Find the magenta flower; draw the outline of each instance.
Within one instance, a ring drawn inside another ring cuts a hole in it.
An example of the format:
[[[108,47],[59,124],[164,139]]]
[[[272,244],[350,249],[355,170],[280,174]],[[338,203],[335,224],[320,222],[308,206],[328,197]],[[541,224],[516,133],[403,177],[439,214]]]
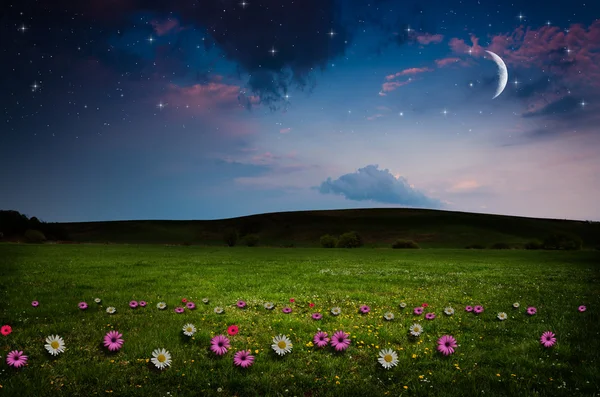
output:
[[[292,312],[292,309],[289,307],[284,307],[282,310],[283,313],[288,314]]]
[[[333,336],[331,340],[331,346],[335,348],[338,351],[342,351],[346,350],[349,346],[351,341],[350,342],[349,336],[348,334],[342,331],[337,331]]]
[[[322,314],[317,312],[318,313],[313,313],[311,317],[312,317],[313,320],[320,320],[322,318]]]
[[[483,312],[484,310],[484,308],[480,305],[478,305],[473,308],[473,312],[476,314],[479,314]]]
[[[246,302],[242,300],[239,300],[237,303],[237,307],[240,308],[245,308],[246,306]]]
[[[243,350],[235,353],[234,358],[234,364],[237,366],[241,366],[242,368],[246,368],[252,365],[254,361],[255,357],[251,355],[251,351],[249,350]]]
[[[182,307],[177,307],[174,309],[175,313],[180,314],[184,313],[184,308]]]
[[[7,364],[16,368],[23,366],[27,363],[28,356],[24,355],[23,351],[14,350],[14,351],[9,352],[6,359]]]
[[[427,320],[432,320],[437,317],[436,316],[435,313],[427,313],[426,312],[425,317]]]
[[[124,341],[121,336],[124,336],[117,331],[114,330],[107,333],[104,338],[104,346],[108,348],[111,351],[115,351],[119,350],[122,346]]]
[[[551,347],[556,343],[556,339],[555,334],[549,331],[543,333],[540,339],[540,343],[545,347],[547,348]]]
[[[138,306],[138,302],[134,300],[130,301],[129,304],[130,308],[137,308]]]
[[[148,303],[144,301],[140,301],[139,304],[140,307],[145,307],[147,304]]]
[[[468,305],[468,306],[465,307],[465,311],[467,312],[471,312],[473,311],[473,307]]]
[[[86,302],[80,302],[78,305],[78,307],[82,310],[83,310],[87,309],[88,306]]]
[[[228,338],[223,335],[218,335],[214,337],[213,337],[211,341],[211,349],[215,354],[220,356],[225,354],[230,346],[230,342]]]
[[[421,315],[423,312],[423,308],[421,307],[415,307],[414,310],[413,309],[415,315]]]
[[[586,307],[585,305],[581,305],[580,307],[579,305],[578,311],[580,312],[584,312],[586,311]]]
[[[370,312],[370,307],[367,305],[363,305],[360,307],[360,311],[362,314],[366,314]]]
[[[314,335],[313,341],[315,345],[319,348],[324,348],[328,344],[330,340],[327,333],[322,331],[320,331]]]
[[[32,301],[31,305],[34,307],[38,307],[39,306],[39,302],[37,300],[33,300],[35,301]]]
[[[196,307],[195,303],[190,301],[186,303],[186,308],[188,308],[190,310],[194,310]]]
[[[454,348],[458,347],[457,346],[457,343],[455,338],[449,335],[445,335],[438,339],[438,343],[437,350],[439,351],[446,356],[451,354],[454,353]]]
[[[531,316],[531,315],[535,315],[537,311],[538,310],[534,307],[528,307],[527,310],[527,314]]]

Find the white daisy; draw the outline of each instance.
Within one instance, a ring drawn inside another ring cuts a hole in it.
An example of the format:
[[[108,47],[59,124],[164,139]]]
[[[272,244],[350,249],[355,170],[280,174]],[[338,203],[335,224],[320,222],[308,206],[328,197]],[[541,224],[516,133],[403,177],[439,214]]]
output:
[[[453,315],[455,311],[454,310],[452,307],[446,307],[444,310],[444,312],[445,314],[451,316],[449,315]]]
[[[209,303],[209,299],[207,298],[203,298],[202,301],[204,304],[208,304]]]
[[[383,317],[385,318],[383,319],[390,321],[394,319],[394,314],[391,312],[386,312]]]
[[[165,302],[159,302],[157,305],[157,307],[159,310],[163,310],[166,309],[167,305]]]
[[[404,308],[408,305],[404,302],[402,302],[399,304],[400,308]]]
[[[58,336],[59,335],[52,335],[46,338],[46,343],[45,347],[47,351],[51,354],[55,356],[65,351],[65,344],[63,338]]]
[[[273,342],[272,347],[275,352],[281,356],[287,353],[291,352],[293,346],[290,340],[287,336],[281,334],[273,338]]]
[[[216,307],[215,306],[214,311],[216,314],[220,314],[224,312],[222,311],[224,311],[222,307]]]
[[[193,324],[189,323],[183,326],[183,333],[187,336],[193,336],[196,331],[196,327]]]
[[[102,303],[101,302],[101,299],[99,298],[95,298],[94,301],[98,304]]]
[[[507,314],[504,312],[499,312],[497,316],[498,319],[502,321],[507,319]]]
[[[338,307],[334,307],[331,309],[331,313],[336,316],[340,314],[341,314],[341,309]]]
[[[382,349],[379,354],[379,356],[378,360],[385,369],[389,369],[394,366],[396,366],[398,362],[398,358],[397,354],[394,350],[390,349]]]
[[[513,307],[515,308],[519,308],[520,304],[518,302],[514,302],[516,303],[513,303]]]
[[[264,308],[268,310],[272,310],[274,307],[274,303],[272,302],[268,302],[264,303]]]
[[[106,309],[106,312],[109,314],[114,314],[116,312],[116,308],[111,306]]]
[[[170,353],[163,348],[164,349],[158,349],[154,350],[152,354],[153,358],[151,360],[154,365],[159,369],[163,369],[171,365],[171,357]]]
[[[418,336],[423,332],[423,328],[420,324],[416,323],[413,324],[413,325],[409,327],[410,333],[410,334],[414,336]]]

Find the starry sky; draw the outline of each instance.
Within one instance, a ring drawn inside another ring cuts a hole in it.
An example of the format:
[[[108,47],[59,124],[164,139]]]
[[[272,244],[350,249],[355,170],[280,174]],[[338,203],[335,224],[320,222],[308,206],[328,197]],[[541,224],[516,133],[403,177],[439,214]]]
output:
[[[268,212],[346,208],[409,207],[565,219],[600,220],[600,3],[589,0],[410,0],[28,0],[6,1],[0,7],[0,209],[13,209],[49,222],[149,219],[218,219]],[[501,56],[509,72],[505,91],[492,100],[499,83],[498,67],[486,50]]]

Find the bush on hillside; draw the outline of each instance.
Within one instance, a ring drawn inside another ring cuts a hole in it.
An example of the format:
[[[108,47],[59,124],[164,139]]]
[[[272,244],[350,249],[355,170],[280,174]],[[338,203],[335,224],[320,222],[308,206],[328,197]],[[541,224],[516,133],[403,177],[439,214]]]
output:
[[[507,243],[501,242],[497,242],[499,243],[495,243],[489,248],[494,249],[509,249],[511,248],[509,244]]]
[[[259,236],[256,234],[247,234],[243,239],[244,244],[249,247],[254,247],[258,245],[259,241]]]
[[[356,231],[352,231],[342,234],[338,239],[336,247],[339,248],[357,248],[362,246],[363,242],[361,237]]]
[[[467,249],[484,249],[485,247],[481,244],[471,244],[465,247]]]
[[[40,231],[31,229],[27,229],[24,235],[26,243],[41,243],[45,241],[46,239],[45,235]]]
[[[224,241],[227,246],[231,247],[235,246],[238,240],[239,236],[237,230],[233,229],[229,229],[224,232],[224,233],[223,237]]]
[[[583,244],[581,239],[577,236],[564,233],[553,233],[545,238],[543,242],[543,248],[549,250],[580,250]]]
[[[321,246],[324,248],[335,248],[337,244],[337,239],[333,236],[327,234],[322,236],[321,235],[320,242]]]
[[[524,247],[527,250],[538,250],[543,249],[543,244],[541,241],[537,240],[533,240],[528,242],[527,242]]]
[[[418,249],[420,248],[418,244],[414,241],[412,240],[408,240],[398,239],[392,244],[392,248],[395,249]]]

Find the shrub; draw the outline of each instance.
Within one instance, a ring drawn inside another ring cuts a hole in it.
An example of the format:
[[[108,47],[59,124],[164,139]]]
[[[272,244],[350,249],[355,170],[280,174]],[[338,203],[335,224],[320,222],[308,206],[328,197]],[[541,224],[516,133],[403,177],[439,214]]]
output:
[[[465,247],[467,249],[484,249],[485,247],[481,244],[472,244]]]
[[[249,247],[254,247],[258,245],[259,241],[259,236],[256,234],[247,234],[243,239],[244,244]]]
[[[239,236],[237,230],[233,229],[229,229],[224,232],[223,239],[227,246],[231,247],[235,246],[238,240]]]
[[[555,233],[546,237],[543,242],[543,248],[550,250],[580,250],[582,247],[582,240],[578,236],[572,235],[565,233]]]
[[[338,239],[336,247],[339,248],[357,248],[363,245],[362,239],[358,233],[353,231],[342,234]]]
[[[524,247],[527,250],[539,250],[543,248],[543,244],[541,241],[537,240],[533,240],[528,242],[527,242]]]
[[[509,244],[507,243],[501,242],[497,242],[499,243],[495,243],[489,248],[494,249],[509,249],[511,248]]]
[[[43,233],[37,230],[29,229],[25,232],[24,236],[26,242],[31,243],[40,243],[45,242],[46,238]]]
[[[333,236],[327,234],[322,236],[321,235],[320,242],[321,246],[324,248],[335,248],[337,244],[337,239]]]
[[[412,240],[408,240],[398,239],[392,244],[392,248],[395,249],[418,249],[420,248],[418,244],[414,241]]]

